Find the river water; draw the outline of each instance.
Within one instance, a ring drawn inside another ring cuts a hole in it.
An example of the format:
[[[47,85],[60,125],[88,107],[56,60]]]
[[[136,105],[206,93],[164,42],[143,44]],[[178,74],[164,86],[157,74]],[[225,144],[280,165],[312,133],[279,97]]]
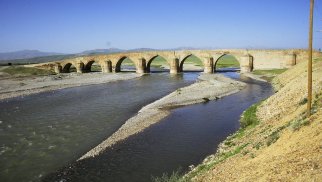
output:
[[[206,156],[215,152],[218,145],[224,138],[239,128],[239,115],[250,105],[272,94],[272,90],[269,84],[260,82],[247,78],[240,78],[238,73],[224,72],[228,76],[248,83],[244,90],[216,101],[174,109],[172,113],[160,122],[116,145],[99,156],[77,162],[72,162],[118,129],[127,119],[136,114],[140,108],[178,88],[193,83],[199,73],[187,73],[176,76],[171,76],[166,73],[151,74],[138,79],[98,85],[72,88],[15,99],[11,99],[0,103],[0,110],[1,122],[0,127],[1,153],[0,157],[1,169],[0,177],[1,181],[36,181],[41,179],[48,181],[151,181],[151,176],[159,176],[166,172],[170,173],[181,168],[185,172],[190,164],[199,164]],[[47,174],[56,170],[58,171],[47,175]]]
[[[21,181],[38,180],[47,173],[77,159],[86,152],[116,131],[126,120],[137,113],[142,107],[179,88],[193,83],[198,75],[194,73],[172,76],[166,73],[148,75],[137,79],[97,85],[77,87],[12,99],[0,101],[0,181]]]

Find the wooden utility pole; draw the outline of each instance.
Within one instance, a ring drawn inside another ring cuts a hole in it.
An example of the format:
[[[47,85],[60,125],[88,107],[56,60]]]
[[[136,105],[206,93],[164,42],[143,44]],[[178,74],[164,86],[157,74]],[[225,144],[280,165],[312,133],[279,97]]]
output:
[[[309,39],[308,56],[308,91],[307,108],[307,117],[310,117],[311,113],[312,97],[312,54],[313,32],[313,18],[314,4],[314,0],[310,0],[310,8],[309,33]]]

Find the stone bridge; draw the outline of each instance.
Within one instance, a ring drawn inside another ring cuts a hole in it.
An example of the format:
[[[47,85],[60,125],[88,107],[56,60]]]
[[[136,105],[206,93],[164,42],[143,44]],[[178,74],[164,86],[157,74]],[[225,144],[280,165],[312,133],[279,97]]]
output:
[[[217,61],[224,55],[233,55],[239,63],[241,72],[243,73],[258,69],[275,69],[288,68],[294,65],[299,61],[307,59],[307,54],[305,50],[294,49],[284,50],[257,50],[237,49],[233,50],[229,50],[193,50],[171,51],[158,51],[136,52],[129,52],[109,54],[99,55],[94,55],[82,56],[58,61],[35,65],[37,67],[55,70],[56,73],[65,73],[69,72],[71,65],[75,66],[78,73],[90,72],[92,66],[94,62],[101,66],[102,72],[106,73],[115,72],[120,72],[122,62],[127,58],[133,61],[137,73],[146,73],[150,72],[150,65],[156,57],[160,56],[166,60],[170,69],[170,73],[176,74],[183,71],[183,65],[186,59],[193,55],[197,57],[201,60],[205,73],[215,73]],[[314,52],[314,54],[321,54],[318,52]]]

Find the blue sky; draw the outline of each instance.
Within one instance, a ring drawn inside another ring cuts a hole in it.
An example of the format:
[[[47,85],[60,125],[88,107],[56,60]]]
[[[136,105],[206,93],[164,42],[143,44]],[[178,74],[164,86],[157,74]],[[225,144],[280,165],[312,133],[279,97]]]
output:
[[[152,48],[161,49],[181,47],[216,48],[306,48],[308,43],[308,28],[309,0],[172,0],[49,0],[0,0],[0,52],[5,52],[26,49],[37,49],[43,51],[74,53],[91,49],[116,47],[124,49],[141,48]],[[314,30],[314,45],[315,49],[322,48],[322,33],[316,31],[322,30],[322,0],[316,0]]]

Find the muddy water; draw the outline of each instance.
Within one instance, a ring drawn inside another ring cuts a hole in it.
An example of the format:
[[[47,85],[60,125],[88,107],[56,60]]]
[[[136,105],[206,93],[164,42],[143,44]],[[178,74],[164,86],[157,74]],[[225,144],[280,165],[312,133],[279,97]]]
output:
[[[180,75],[171,76],[167,73],[159,73],[145,76],[137,79],[104,84],[79,87],[66,89],[24,97],[0,101],[0,181],[38,181],[45,175],[77,159],[86,152],[116,131],[127,119],[136,114],[139,109],[178,88],[185,86],[194,82],[198,75],[197,73],[188,73]]]
[[[172,114],[158,123],[150,127],[143,132],[132,137],[116,145],[111,149],[106,150],[103,154],[96,157],[72,163],[54,173],[45,177],[44,181],[127,181],[151,181],[151,176],[160,176],[164,173],[170,173],[179,169],[186,171],[189,165],[200,163],[206,156],[215,152],[219,143],[239,128],[239,118],[242,112],[251,105],[267,97],[272,94],[272,89],[269,84],[242,77],[236,73],[225,72],[224,74],[232,78],[241,80],[247,83],[247,87],[243,90],[235,94],[228,96],[216,101],[184,107],[173,110]]]

